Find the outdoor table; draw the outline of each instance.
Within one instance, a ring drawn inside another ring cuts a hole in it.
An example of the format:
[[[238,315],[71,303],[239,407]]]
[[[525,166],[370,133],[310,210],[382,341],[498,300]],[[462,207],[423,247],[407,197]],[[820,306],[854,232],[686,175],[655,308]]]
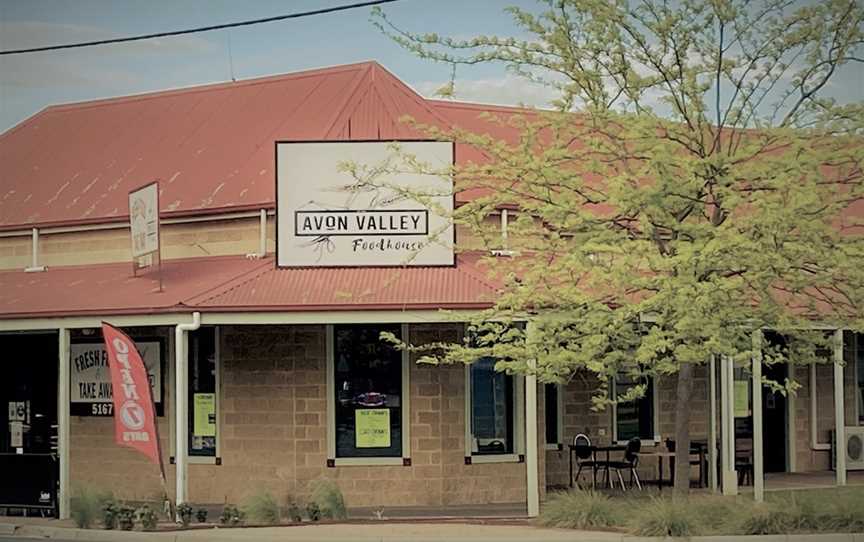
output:
[[[663,451],[651,451],[649,452],[639,452],[640,457],[656,457],[658,466],[658,481],[657,479],[658,490],[662,492],[662,488],[664,484],[663,475],[663,458],[669,458],[669,471],[670,469],[669,482],[670,486],[674,484],[674,472],[675,452]],[[699,458],[699,487],[704,487],[704,480],[705,478],[704,467],[706,456],[706,450],[702,447],[695,451],[691,450],[689,456],[697,455]]]
[[[627,449],[626,445],[618,445],[596,446],[590,446],[592,454],[592,460],[594,464],[592,468],[592,488],[596,483],[596,472],[598,468],[597,457],[598,452],[605,453],[605,462],[607,465],[610,461],[610,452],[624,451]],[[575,452],[576,446],[570,443],[569,448],[569,465],[570,481],[569,486],[573,487],[574,483],[573,476],[573,459]],[[611,484],[607,467],[606,470],[607,484]]]

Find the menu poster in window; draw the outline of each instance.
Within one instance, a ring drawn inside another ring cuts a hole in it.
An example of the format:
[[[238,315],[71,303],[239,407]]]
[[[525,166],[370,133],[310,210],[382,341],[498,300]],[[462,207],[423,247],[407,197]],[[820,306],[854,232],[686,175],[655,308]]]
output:
[[[734,417],[747,417],[750,415],[749,400],[749,382],[745,381],[735,381],[733,390],[734,396]]]
[[[386,408],[381,409],[357,409],[355,412],[355,426],[356,448],[388,448],[391,444],[390,419],[390,411]]]
[[[70,414],[74,416],[113,416],[113,400],[111,376],[108,365],[107,356],[103,342],[71,343],[70,348]],[[153,398],[158,415],[162,415],[162,393],[161,362],[163,354],[163,341],[159,339],[142,339],[135,342],[138,348],[147,371]]]
[[[216,435],[216,426],[215,393],[195,393],[193,397],[194,420],[193,427],[193,434],[196,436],[211,437]]]

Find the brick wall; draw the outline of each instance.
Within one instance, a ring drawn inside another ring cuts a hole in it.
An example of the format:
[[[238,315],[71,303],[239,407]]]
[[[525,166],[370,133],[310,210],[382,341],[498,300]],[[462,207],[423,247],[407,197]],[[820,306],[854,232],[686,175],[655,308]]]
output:
[[[137,500],[154,500],[163,493],[157,465],[151,463],[141,454],[129,448],[118,446],[114,440],[114,423],[111,417],[72,416],[70,420],[70,481],[73,491],[78,488],[87,488],[113,491],[118,498]],[[170,328],[141,328],[125,329],[131,336],[162,337],[166,342],[166,359],[163,365],[163,392],[164,416],[158,417],[158,429],[163,459],[165,465],[169,494],[174,495],[174,471],[169,459],[173,437],[171,433],[171,412],[172,382],[170,369],[173,364],[173,353]],[[73,331],[73,339],[101,340],[101,336],[85,336]]]

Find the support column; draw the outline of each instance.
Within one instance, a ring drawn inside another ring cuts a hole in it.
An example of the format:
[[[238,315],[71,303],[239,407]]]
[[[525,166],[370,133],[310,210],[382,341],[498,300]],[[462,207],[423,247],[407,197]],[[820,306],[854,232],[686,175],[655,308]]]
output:
[[[833,354],[834,370],[834,396],[835,418],[835,462],[836,482],[837,486],[845,486],[847,482],[846,469],[845,407],[844,394],[843,336],[843,331],[839,329],[834,332]]]
[[[70,436],[70,333],[67,328],[60,328],[58,335],[58,372],[57,439],[59,467],[59,482],[58,495],[59,519],[68,519],[70,515],[70,472],[69,468]]]
[[[735,438],[734,415],[734,387],[733,383],[734,377],[732,359],[727,356],[721,356],[721,428],[722,494],[727,495],[737,495],[737,477],[735,469]]]
[[[718,465],[717,426],[716,385],[716,368],[715,355],[711,355],[709,362],[709,429],[708,450],[709,454],[708,459],[708,479],[709,487],[712,492],[716,492],[718,488],[717,469]]]
[[[526,446],[525,451],[526,456],[527,510],[528,517],[537,517],[539,513],[539,489],[537,417],[537,379],[535,374],[529,373],[525,379]],[[532,372],[536,367],[536,360],[529,360],[529,367]]]
[[[754,498],[756,502],[764,502],[764,467],[763,446],[762,393],[762,331],[756,331],[753,336],[752,380],[753,414],[753,472]]]

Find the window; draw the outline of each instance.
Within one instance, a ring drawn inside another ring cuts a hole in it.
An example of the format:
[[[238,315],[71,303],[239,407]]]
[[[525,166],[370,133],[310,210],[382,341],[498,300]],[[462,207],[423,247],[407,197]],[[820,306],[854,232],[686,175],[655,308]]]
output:
[[[855,401],[859,425],[864,425],[864,334],[856,333],[848,331],[844,333],[844,357],[846,362],[852,366],[856,377],[857,384]]]
[[[188,453],[190,457],[217,457],[218,409],[218,389],[217,330],[213,327],[201,327],[200,329],[190,332],[188,342],[189,361],[188,368],[188,402],[189,420]]]
[[[638,376],[628,372],[618,372],[614,382],[613,391],[616,396],[639,384],[645,384],[646,388],[643,396],[633,401],[617,403],[613,405],[614,431],[614,440],[624,442],[636,437],[641,439],[655,441],[660,439],[657,435],[656,404],[657,398],[653,378],[646,376]]]
[[[521,411],[521,394],[523,386],[521,379],[505,373],[495,371],[495,359],[487,357],[479,359],[466,367],[467,390],[466,397],[466,457],[473,458],[471,462],[498,461],[518,461],[522,445],[521,421],[523,417]]]
[[[407,355],[380,340],[380,332],[386,331],[402,338],[402,325],[340,325],[333,327],[333,343],[331,375],[332,444],[328,443],[330,447],[330,458],[335,462],[340,459],[375,458],[396,459],[402,465],[402,457],[407,457],[407,424],[403,423],[407,413],[403,405],[407,392]]]
[[[545,384],[545,429],[546,439],[545,441],[547,449],[561,449],[563,442],[562,438],[563,428],[563,407],[562,386],[555,384]]]

